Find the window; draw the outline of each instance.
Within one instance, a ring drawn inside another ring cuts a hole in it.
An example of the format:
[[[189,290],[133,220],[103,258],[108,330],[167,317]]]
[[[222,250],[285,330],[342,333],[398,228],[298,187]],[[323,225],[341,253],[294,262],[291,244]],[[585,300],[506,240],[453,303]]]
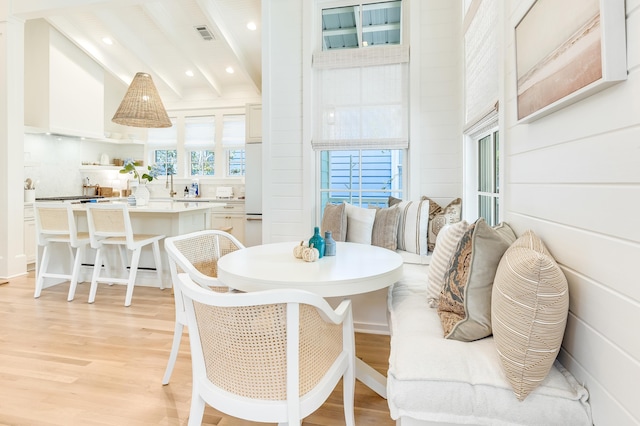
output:
[[[241,114],[236,114],[232,115],[224,115],[223,120],[222,144],[225,151],[227,176],[232,177],[241,176],[245,176],[245,152],[244,148],[245,140],[245,115]]]
[[[387,206],[389,196],[401,198],[403,185],[402,160],[404,150],[354,150],[352,151],[324,151],[320,152],[321,188],[321,212],[327,203],[339,203],[346,202],[364,207],[372,206],[381,207]]]
[[[177,150],[160,149],[156,149],[154,152],[154,162],[160,171],[161,175],[165,175],[169,174],[174,175],[176,174],[177,158]]]
[[[498,224],[500,220],[499,213],[499,192],[500,187],[499,176],[499,135],[498,131],[492,131],[487,135],[480,138],[477,143],[478,155],[477,157],[478,161],[477,165],[478,175],[477,179],[478,185],[477,190],[478,212],[479,217],[483,217],[489,225],[493,226]]]
[[[188,168],[190,176],[213,176],[215,172],[215,116],[206,116],[202,117],[185,117],[185,149],[188,154],[189,162]]]
[[[385,2],[353,5],[345,7],[328,8],[322,10],[322,39],[323,43],[322,50],[346,49],[394,44],[401,44],[401,1]]]

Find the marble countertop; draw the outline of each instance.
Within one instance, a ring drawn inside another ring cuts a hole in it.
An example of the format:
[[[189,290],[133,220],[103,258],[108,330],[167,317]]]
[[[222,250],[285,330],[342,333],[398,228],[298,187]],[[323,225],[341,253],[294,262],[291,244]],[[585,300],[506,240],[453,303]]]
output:
[[[174,201],[166,199],[168,200],[150,200],[148,205],[142,206],[129,206],[129,210],[131,214],[142,213],[179,213],[191,211],[211,209],[213,207],[222,207],[227,204],[224,202],[205,202],[183,201]],[[83,204],[73,204],[73,210],[85,210],[87,205],[93,203],[85,203]],[[123,203],[127,201],[115,199],[107,201],[110,203]]]

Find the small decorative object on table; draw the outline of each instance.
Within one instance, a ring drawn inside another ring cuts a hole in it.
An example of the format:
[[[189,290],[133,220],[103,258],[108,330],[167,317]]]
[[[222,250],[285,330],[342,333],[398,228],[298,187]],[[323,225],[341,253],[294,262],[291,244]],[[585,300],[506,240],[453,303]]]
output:
[[[319,253],[319,257],[317,258],[321,258],[324,256],[325,248],[325,241],[320,234],[319,227],[314,227],[314,235],[310,238],[309,242],[309,246],[317,249]]]
[[[295,258],[301,259],[305,248],[309,248],[308,247],[304,245],[304,241],[301,241],[299,245],[294,247],[293,253]]]
[[[327,256],[335,256],[336,254],[336,243],[334,239],[332,237],[332,232],[330,231],[325,231],[325,251],[324,255]]]
[[[134,195],[132,194],[131,194],[127,197],[127,201],[130,207],[131,206],[135,206],[136,204],[136,199]]]
[[[314,247],[312,243],[311,243],[309,247],[305,247],[302,253],[302,259],[307,262],[314,262],[320,258],[319,250]]]

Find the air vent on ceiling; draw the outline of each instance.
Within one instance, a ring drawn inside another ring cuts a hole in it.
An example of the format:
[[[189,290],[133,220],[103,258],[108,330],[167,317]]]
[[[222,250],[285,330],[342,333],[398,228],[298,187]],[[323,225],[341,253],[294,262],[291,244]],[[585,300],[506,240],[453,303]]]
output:
[[[215,40],[215,38],[213,34],[208,28],[206,25],[202,25],[194,27],[205,41],[210,41]]]

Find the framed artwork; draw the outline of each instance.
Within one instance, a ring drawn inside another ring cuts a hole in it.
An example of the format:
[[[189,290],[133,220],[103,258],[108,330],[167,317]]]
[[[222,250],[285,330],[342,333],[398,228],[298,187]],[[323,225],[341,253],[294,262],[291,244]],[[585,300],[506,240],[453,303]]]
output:
[[[625,0],[536,0],[515,26],[516,70],[517,80],[517,122],[528,123],[586,97],[615,83],[627,79],[625,21]]]

